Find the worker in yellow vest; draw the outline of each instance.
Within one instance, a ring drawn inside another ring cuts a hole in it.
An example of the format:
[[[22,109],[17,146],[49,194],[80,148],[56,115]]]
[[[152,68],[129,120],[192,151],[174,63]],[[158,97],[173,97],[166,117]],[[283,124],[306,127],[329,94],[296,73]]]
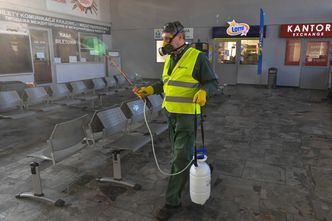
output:
[[[218,83],[217,78],[205,54],[185,43],[184,26],[178,21],[165,24],[162,35],[163,41],[163,47],[159,48],[160,55],[167,55],[161,80],[149,86],[140,88],[138,94],[142,97],[158,93],[164,93],[164,98],[162,106],[166,111],[168,118],[169,130],[172,152],[172,159],[171,174],[176,173],[184,169],[190,162],[193,156],[193,152],[195,139],[194,131],[195,111],[199,115],[201,111],[200,107],[205,105],[207,96],[214,94],[218,88]],[[181,209],[181,193],[189,177],[188,173],[189,169],[182,173],[170,177],[166,193],[165,205],[158,211],[157,216],[158,220],[166,220]]]

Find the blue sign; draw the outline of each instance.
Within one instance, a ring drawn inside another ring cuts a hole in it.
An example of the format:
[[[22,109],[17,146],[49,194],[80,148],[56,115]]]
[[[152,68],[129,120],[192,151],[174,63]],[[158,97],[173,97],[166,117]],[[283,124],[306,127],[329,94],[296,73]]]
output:
[[[258,59],[257,74],[260,75],[262,74],[262,69],[263,57],[263,53],[262,48],[263,50],[264,36],[264,12],[262,8],[260,10],[260,18],[259,35],[259,41],[258,50],[259,48],[258,55]]]
[[[216,27],[212,27],[212,38],[249,38],[247,37],[258,38],[260,35],[260,26],[258,25],[254,26],[250,26],[250,28],[248,32],[247,32],[245,36],[241,35],[235,35],[237,36],[231,35],[230,36],[227,32],[228,26]],[[266,35],[266,28],[264,25],[263,36],[264,38]]]

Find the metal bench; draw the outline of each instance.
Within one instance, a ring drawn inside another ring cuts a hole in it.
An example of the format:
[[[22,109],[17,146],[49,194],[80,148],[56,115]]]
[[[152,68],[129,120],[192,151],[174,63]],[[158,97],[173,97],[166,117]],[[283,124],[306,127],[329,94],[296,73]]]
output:
[[[121,108],[128,120],[130,120],[130,131],[138,131],[144,134],[148,134],[149,133],[144,120],[144,104],[143,100],[135,100],[133,101],[125,102],[121,104]],[[168,129],[168,124],[164,122],[159,123],[157,122],[153,122],[153,116],[151,115],[152,111],[147,107],[146,108],[146,115],[148,119],[149,125],[150,128],[153,134],[158,135],[162,134],[164,132]]]
[[[104,128],[103,129],[103,134],[104,146],[112,148],[113,168],[113,177],[106,177],[98,178],[97,181],[104,182],[109,182],[126,185],[135,189],[140,189],[140,185],[132,183],[133,182],[124,181],[122,177],[121,166],[121,151],[126,150],[135,152],[144,146],[151,141],[150,137],[139,134],[130,134],[126,132],[127,124],[127,120],[119,107],[115,107],[107,110],[98,112],[97,115]]]
[[[147,104],[151,111],[151,114],[152,118],[151,122],[163,123],[167,123],[167,119],[163,111],[162,106],[163,99],[161,95],[155,94],[153,95],[147,96]]]
[[[75,99],[78,99],[84,101],[91,102],[91,106],[93,109],[95,105],[94,101],[98,99],[98,96],[97,96],[93,94],[90,94],[94,92],[90,90],[85,86],[85,85],[83,81],[73,81],[75,82],[70,82],[70,84],[72,88],[72,92],[75,97]]]
[[[17,92],[14,90],[10,91],[0,91],[0,109],[1,115],[0,113],[0,118],[11,119],[18,119],[34,115],[35,113],[36,112],[30,111],[25,111],[23,110],[24,104],[22,100],[19,96]]]
[[[62,106],[58,105],[50,104],[51,100],[50,96],[47,94],[46,90],[42,87],[35,87],[33,88],[27,88],[26,87],[25,92],[27,96],[27,101],[26,108],[29,108],[34,110],[43,111],[49,111],[54,110],[61,107]]]
[[[66,85],[67,84],[61,83],[63,84],[54,84],[50,86],[52,93],[52,99],[54,102],[55,103],[63,105],[70,106],[76,105],[82,103],[82,101],[81,100],[73,99],[72,93],[70,91]]]
[[[87,114],[78,118],[65,122],[58,124],[56,124],[50,137],[47,141],[47,147],[39,151],[28,155],[30,157],[44,161],[51,161],[54,165],[82,149],[88,145],[85,141],[86,135],[84,126],[86,122]],[[30,164],[32,176],[32,182],[33,192],[26,192],[16,195],[17,199],[26,198],[37,199],[46,202],[50,203],[56,206],[64,206],[64,201],[60,199],[56,201],[46,197],[43,194],[38,162],[33,162]]]
[[[103,128],[104,128],[100,120],[97,115],[98,112],[100,112],[100,110],[96,110],[90,120],[86,129],[87,137],[87,141],[91,143],[93,145],[95,145],[96,141],[97,141],[100,139],[102,139],[103,132]]]
[[[110,89],[115,89],[116,87],[116,79],[115,81],[114,77],[105,77],[106,83],[107,83],[107,87]]]
[[[102,78],[97,78],[92,80],[93,81],[95,93],[99,96],[100,103],[102,106],[102,100],[103,96],[108,96],[116,94],[114,90],[108,90],[108,88],[106,84]]]
[[[116,82],[116,90],[120,92],[127,90],[129,87],[128,83],[125,78],[121,75],[115,75],[113,76]]]

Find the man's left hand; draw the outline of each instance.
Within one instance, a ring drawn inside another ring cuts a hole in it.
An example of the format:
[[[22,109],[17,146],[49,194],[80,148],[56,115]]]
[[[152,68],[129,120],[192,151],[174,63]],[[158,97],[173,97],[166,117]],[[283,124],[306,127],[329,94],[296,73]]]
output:
[[[205,90],[201,89],[194,95],[193,102],[199,104],[200,106],[204,106],[206,102],[206,98],[207,94]]]

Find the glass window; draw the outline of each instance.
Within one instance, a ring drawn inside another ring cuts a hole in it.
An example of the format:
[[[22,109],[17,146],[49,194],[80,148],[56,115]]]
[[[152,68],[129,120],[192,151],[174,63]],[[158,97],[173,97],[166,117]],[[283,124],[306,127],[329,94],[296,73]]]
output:
[[[305,66],[327,66],[328,61],[329,41],[309,41],[307,44],[306,56],[305,61]]]
[[[258,46],[259,40],[241,40],[241,57],[240,64],[249,64],[254,65],[258,64],[258,53],[259,49]]]
[[[31,57],[29,37],[28,35],[22,35],[14,33],[15,34],[4,33],[0,33],[0,46],[1,50],[0,57],[0,74],[19,73],[33,72]]]
[[[292,39],[288,39],[286,42],[285,62],[285,65],[299,65],[300,63],[301,45],[301,40],[295,39],[297,40]]]
[[[218,47],[217,45],[218,54],[218,58],[217,62],[223,64],[235,64],[236,60],[236,42],[234,41],[227,41],[223,42],[219,42]]]
[[[59,60],[56,58],[60,58],[61,60],[56,62],[65,63],[73,62],[77,62],[78,50],[78,41],[77,43],[78,36],[77,32],[73,31],[74,30],[63,29],[57,28],[59,29],[53,29],[54,47],[54,55],[56,59],[54,60]]]
[[[83,62],[101,62],[103,61],[103,57],[106,53],[107,48],[105,44],[102,41],[100,36],[89,34],[80,33],[80,61]]]
[[[158,51],[158,50],[161,46],[162,48],[163,42],[162,40],[158,40],[157,42],[156,40],[156,62],[159,63],[165,62],[166,56],[165,54],[165,56],[161,56]]]

